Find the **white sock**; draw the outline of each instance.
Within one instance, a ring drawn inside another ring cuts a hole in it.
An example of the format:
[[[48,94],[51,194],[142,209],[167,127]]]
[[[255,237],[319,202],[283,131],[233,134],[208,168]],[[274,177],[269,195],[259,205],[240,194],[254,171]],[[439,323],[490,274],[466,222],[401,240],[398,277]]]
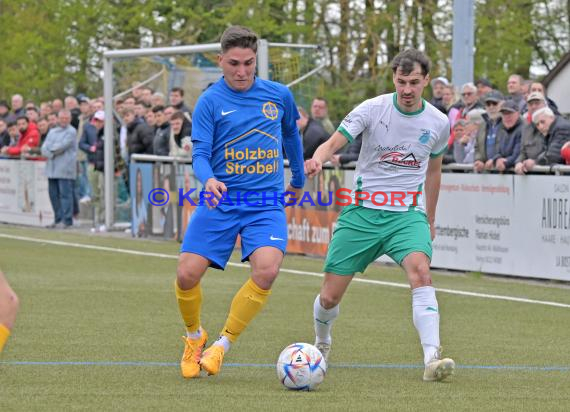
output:
[[[424,353],[424,364],[426,364],[436,356],[440,346],[439,331],[439,313],[438,304],[435,293],[435,288],[428,286],[424,286],[412,290],[413,322],[418,332]]]
[[[193,333],[187,331],[186,334],[188,338],[195,340],[201,338],[202,334],[202,329],[200,328],[202,327],[198,328],[197,332],[193,332]]]
[[[334,320],[338,317],[339,313],[339,304],[330,309],[323,308],[320,302],[320,295],[318,295],[314,302],[314,325],[316,337],[316,342],[325,342],[330,344],[332,340],[331,335],[331,330]]]
[[[224,353],[227,353],[229,350],[231,346],[231,343],[227,337],[223,335],[220,335],[218,339],[212,344],[214,345],[223,346],[224,350]]]

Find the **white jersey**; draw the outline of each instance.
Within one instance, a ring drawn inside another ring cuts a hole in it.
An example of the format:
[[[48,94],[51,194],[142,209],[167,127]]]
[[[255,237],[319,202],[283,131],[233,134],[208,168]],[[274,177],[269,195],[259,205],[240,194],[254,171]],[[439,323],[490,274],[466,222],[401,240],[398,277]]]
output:
[[[338,129],[350,142],[362,133],[362,145],[355,172],[354,182],[353,199],[356,191],[361,191],[369,194],[369,199],[358,203],[365,207],[397,211],[406,211],[415,207],[425,212],[423,193],[418,195],[412,192],[422,192],[425,180],[429,159],[443,154],[446,149],[450,132],[449,119],[431,104],[422,99],[422,108],[414,113],[403,113],[398,106],[396,92],[378,96],[363,102],[345,117]],[[359,197],[364,198],[363,192]]]

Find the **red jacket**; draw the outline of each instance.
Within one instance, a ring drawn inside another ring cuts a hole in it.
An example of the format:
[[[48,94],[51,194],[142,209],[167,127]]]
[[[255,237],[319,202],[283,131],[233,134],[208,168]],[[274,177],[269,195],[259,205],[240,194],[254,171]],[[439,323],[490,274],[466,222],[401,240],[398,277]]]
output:
[[[40,134],[35,123],[29,122],[28,127],[23,135],[21,135],[16,146],[9,147],[6,153],[12,156],[20,156],[23,145],[27,145],[31,148],[34,147],[38,147],[40,143]]]

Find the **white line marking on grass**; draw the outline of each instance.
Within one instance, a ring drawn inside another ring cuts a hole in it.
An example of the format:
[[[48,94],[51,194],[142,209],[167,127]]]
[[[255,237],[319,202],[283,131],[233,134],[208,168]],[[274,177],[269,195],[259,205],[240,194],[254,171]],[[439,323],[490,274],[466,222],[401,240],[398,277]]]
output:
[[[68,242],[33,238],[22,236],[0,234],[0,238],[3,238],[62,246],[121,253],[149,257],[154,257],[170,259],[178,259],[178,255],[173,255],[150,252],[145,252],[134,250]],[[435,288],[438,292],[464,296],[476,297],[488,299],[508,301],[523,303],[536,304],[566,308],[570,308],[570,304],[548,301],[538,300],[508,296],[473,292],[442,288]],[[409,288],[409,284],[358,278],[354,277],[353,282],[365,283],[383,286],[402,288]],[[322,273],[303,271],[285,268],[281,268],[280,272],[306,276],[323,277]],[[242,268],[249,268],[248,264],[229,262],[227,265]]]

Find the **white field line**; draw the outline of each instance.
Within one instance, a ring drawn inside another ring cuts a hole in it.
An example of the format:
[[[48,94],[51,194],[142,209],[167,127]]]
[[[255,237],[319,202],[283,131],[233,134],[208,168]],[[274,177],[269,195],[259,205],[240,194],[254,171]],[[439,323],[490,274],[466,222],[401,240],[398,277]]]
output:
[[[45,244],[86,249],[120,253],[139,256],[152,257],[171,259],[178,259],[178,255],[174,255],[149,252],[144,252],[135,250],[109,247],[52,240],[40,239],[14,235],[0,234],[0,238],[32,242]],[[473,292],[442,288],[436,288],[437,292],[465,296],[476,297],[490,299],[543,305],[566,308],[570,308],[570,304],[548,301],[530,299],[501,295],[489,294]],[[353,282],[372,284],[382,286],[404,288],[409,289],[409,284],[365,279],[354,277]],[[281,268],[280,272],[306,276],[323,277],[323,273],[312,272],[283,268]],[[242,268],[249,268],[248,264],[229,262],[227,265]]]

